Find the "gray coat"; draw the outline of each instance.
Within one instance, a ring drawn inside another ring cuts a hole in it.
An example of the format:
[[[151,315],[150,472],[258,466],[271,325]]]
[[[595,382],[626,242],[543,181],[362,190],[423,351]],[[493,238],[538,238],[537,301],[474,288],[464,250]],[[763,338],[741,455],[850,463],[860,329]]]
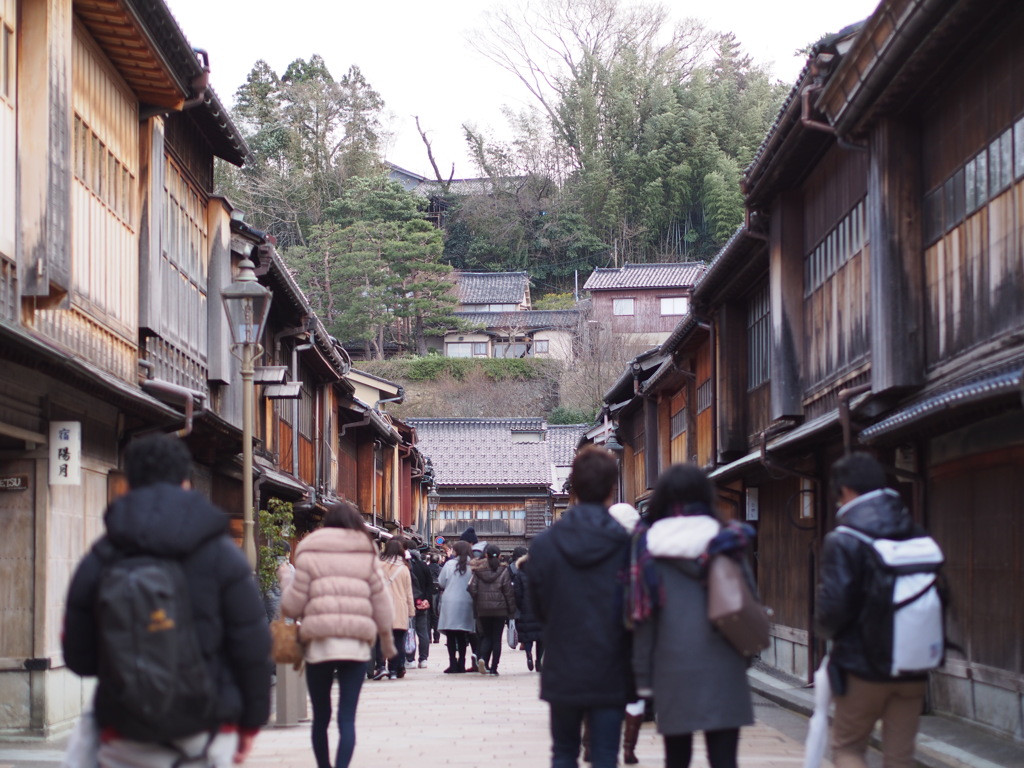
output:
[[[439,587],[443,590],[438,621],[438,631],[454,630],[472,632],[476,631],[476,623],[474,615],[472,598],[467,590],[472,574],[469,561],[467,561],[465,573],[459,573],[456,567],[459,558],[453,557],[445,563],[438,577]]]
[[[706,589],[699,579],[699,568],[696,557],[706,549],[709,518],[676,518],[657,522],[646,534],[657,572],[663,586],[663,603],[653,618],[637,627],[634,638],[634,668],[638,690],[653,689],[659,733],[671,735],[736,728],[754,723],[751,696],[746,674],[747,662],[708,622]],[[666,533],[659,545],[652,546],[652,539]],[[658,529],[663,522],[672,524]]]

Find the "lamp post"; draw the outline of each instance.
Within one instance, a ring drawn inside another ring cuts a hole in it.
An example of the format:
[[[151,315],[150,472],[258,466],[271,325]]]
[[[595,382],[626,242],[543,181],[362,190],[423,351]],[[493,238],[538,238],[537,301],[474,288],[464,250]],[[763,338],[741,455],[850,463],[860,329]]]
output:
[[[247,253],[239,263],[239,272],[234,282],[221,291],[221,295],[232,338],[232,352],[240,361],[243,395],[242,407],[243,477],[243,552],[254,570],[257,562],[254,529],[252,468],[253,462],[253,433],[254,367],[255,361],[263,352],[262,346],[258,343],[262,336],[272,297],[271,291],[258,283],[254,270],[254,265]]]

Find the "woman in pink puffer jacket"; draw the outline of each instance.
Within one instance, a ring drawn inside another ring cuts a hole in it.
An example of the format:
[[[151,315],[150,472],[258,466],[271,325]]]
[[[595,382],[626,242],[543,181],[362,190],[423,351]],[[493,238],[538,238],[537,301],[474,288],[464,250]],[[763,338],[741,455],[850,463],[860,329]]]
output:
[[[294,577],[286,564],[278,572],[283,589],[281,609],[284,616],[302,620],[300,635],[305,646],[306,678],[313,712],[312,745],[318,768],[331,768],[328,750],[328,728],[331,717],[331,689],[335,674],[339,682],[338,725],[340,735],[335,764],[335,768],[347,768],[355,746],[355,716],[359,695],[373,647],[378,638],[387,657],[396,655],[392,634],[393,606],[391,591],[382,575],[375,547],[367,532],[361,515],[351,503],[342,502],[329,506],[321,528],[306,536],[296,547],[294,559]]]

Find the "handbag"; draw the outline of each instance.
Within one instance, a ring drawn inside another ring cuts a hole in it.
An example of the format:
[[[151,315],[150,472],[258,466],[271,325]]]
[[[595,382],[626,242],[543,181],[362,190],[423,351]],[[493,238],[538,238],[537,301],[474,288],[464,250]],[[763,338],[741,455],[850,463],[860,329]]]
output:
[[[770,645],[770,619],[771,611],[761,604],[752,592],[740,564],[730,556],[720,554],[711,558],[707,572],[708,619],[737,651],[746,658],[753,657]]]
[[[515,621],[514,619],[509,619],[506,631],[506,641],[508,646],[513,649],[517,648],[519,644],[518,632]]]
[[[304,648],[299,637],[300,624],[280,618],[270,622],[272,645],[272,657],[275,662],[281,664],[292,664],[295,670],[301,669],[304,658]]]

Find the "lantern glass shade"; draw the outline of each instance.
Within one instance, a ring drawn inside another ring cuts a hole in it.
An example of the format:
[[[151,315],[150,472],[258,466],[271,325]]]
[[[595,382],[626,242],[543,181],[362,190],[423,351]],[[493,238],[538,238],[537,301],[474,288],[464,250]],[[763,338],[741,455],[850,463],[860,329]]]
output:
[[[262,336],[272,297],[271,291],[258,283],[254,274],[252,262],[244,258],[240,264],[240,272],[238,278],[221,292],[222,299],[227,317],[233,343],[241,345],[258,343]]]

